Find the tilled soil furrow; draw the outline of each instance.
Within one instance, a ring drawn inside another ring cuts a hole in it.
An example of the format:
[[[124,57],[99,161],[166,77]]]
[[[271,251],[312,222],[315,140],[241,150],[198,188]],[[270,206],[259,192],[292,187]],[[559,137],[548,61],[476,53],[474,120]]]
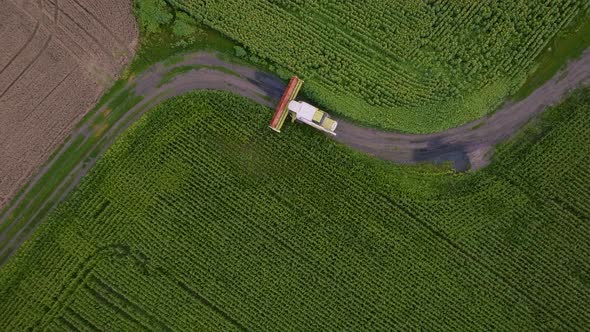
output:
[[[4,89],[2,93],[0,93],[0,101],[4,96],[12,87],[27,71],[39,58],[45,51],[49,45],[50,42],[52,38],[51,34],[45,42],[42,48],[41,49],[33,59],[19,74],[8,86],[8,87]]]
[[[12,64],[15,59],[19,57],[24,50],[25,50],[36,35],[38,31],[40,26],[40,22],[36,22],[35,28],[33,32],[23,45],[18,51],[8,62],[1,70],[0,68],[0,75]]]

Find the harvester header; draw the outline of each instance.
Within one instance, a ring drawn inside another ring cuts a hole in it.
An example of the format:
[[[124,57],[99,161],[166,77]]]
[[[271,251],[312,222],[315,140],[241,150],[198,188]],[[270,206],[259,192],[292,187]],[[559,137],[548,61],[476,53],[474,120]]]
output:
[[[275,112],[270,122],[269,127],[279,133],[289,113],[290,113],[294,122],[296,120],[333,135],[336,135],[335,130],[337,126],[337,122],[331,119],[328,114],[309,104],[304,102],[299,102],[294,100],[297,96],[304,81],[293,75],[283,95],[278,104]]]

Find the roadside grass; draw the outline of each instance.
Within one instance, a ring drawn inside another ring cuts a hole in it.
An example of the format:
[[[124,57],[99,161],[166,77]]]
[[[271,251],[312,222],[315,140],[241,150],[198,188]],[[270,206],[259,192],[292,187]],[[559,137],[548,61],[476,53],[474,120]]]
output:
[[[484,121],[482,122],[477,124],[472,127],[471,130],[476,130],[480,128],[484,125],[485,125],[486,122]]]
[[[83,125],[87,124],[88,120],[95,117],[97,111],[101,109],[104,105],[122,92],[128,83],[123,79],[119,79],[104,93],[92,110],[82,117],[74,129],[80,129]],[[68,136],[60,146],[52,153],[44,164],[39,168],[42,169],[53,160],[70,140],[72,136]],[[19,199],[23,194],[27,186],[24,186],[12,199],[13,202]],[[0,217],[9,210],[11,205],[8,204],[0,210]],[[3,229],[3,223],[0,223],[0,233]],[[101,125],[98,120],[94,125]],[[115,107],[117,103],[110,102]]]
[[[106,136],[106,131],[123,116],[130,109],[143,99],[132,94],[130,87],[119,92],[108,104],[110,111],[106,116],[98,113],[98,109],[92,110],[87,118],[83,119],[78,129],[84,125],[88,125],[86,136],[78,136],[70,145],[64,144],[45,165],[51,165],[44,175],[39,179],[14,208],[10,214],[4,217],[0,225],[0,251],[10,251],[6,246],[20,232],[16,240],[16,244],[29,235],[31,230],[41,221],[58,201],[72,179],[66,179],[82,161],[96,156],[101,147],[100,143]],[[0,261],[1,265],[8,256],[2,255]],[[7,205],[4,211],[8,211],[15,203]],[[94,131],[93,128],[100,128],[102,131]],[[108,94],[112,97],[114,93],[110,90]],[[16,197],[13,202],[22,196],[22,194]],[[92,125],[87,123],[93,118]]]
[[[577,58],[590,46],[590,10],[579,15],[569,26],[558,33],[552,41],[539,56],[536,62],[538,63],[534,71],[530,74],[525,82],[519,90],[514,94],[512,98],[517,101],[525,98],[551,78],[570,60]]]
[[[100,125],[105,122],[110,126],[117,122],[120,118],[124,116],[126,112],[140,102],[144,97],[136,96],[132,91],[134,86],[130,86],[109,103],[108,106],[111,111],[106,117],[98,117],[94,125]]]
[[[112,86],[106,91],[93,108],[93,109],[86,114],[84,116],[78,123],[76,126],[76,130],[80,128],[87,123],[89,119],[94,117],[96,112],[99,110],[107,103],[121,92],[125,88],[127,84],[127,80],[123,79],[119,79],[114,82]],[[61,149],[61,148],[56,150],[57,151]]]
[[[5,243],[11,240],[12,236],[22,227],[18,227],[27,223],[32,215],[36,213],[38,209],[42,205],[64,178],[77,163],[80,157],[79,152],[84,141],[84,137],[78,137],[68,148],[68,152],[58,156],[53,165],[34,185],[31,191],[27,194],[23,200],[0,225],[0,233],[4,236],[0,242],[0,250],[4,249]]]
[[[116,96],[126,87],[127,83],[125,80],[119,79],[113,85],[101,98],[98,102],[92,110],[96,111],[100,109],[107,103]]]
[[[504,150],[511,150],[513,155],[517,155],[522,158],[526,158],[526,155],[532,146],[541,142],[547,136],[559,125],[567,122],[571,115],[572,110],[581,105],[590,105],[590,87],[585,87],[573,91],[563,99],[566,101],[561,104],[551,107],[537,118],[526,124],[523,128],[507,141],[500,144],[496,147],[497,153],[495,155],[505,153]],[[495,156],[492,160],[492,164],[499,162]]]

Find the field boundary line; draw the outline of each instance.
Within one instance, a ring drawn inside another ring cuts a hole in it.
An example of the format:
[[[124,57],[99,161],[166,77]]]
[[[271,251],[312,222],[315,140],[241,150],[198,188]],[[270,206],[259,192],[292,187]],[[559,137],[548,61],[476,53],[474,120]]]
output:
[[[106,257],[123,258],[129,256],[130,252],[130,248],[125,244],[116,243],[97,248],[95,252],[87,257],[83,262],[81,262],[76,270],[76,278],[63,283],[59,292],[51,306],[29,329],[33,331],[37,331],[46,329],[53,319],[57,318],[57,314],[61,314],[69,305],[72,300],[72,295],[85,285],[88,278],[95,267],[100,261]]]
[[[96,276],[96,273],[89,276],[90,281],[100,288],[106,291],[109,295],[102,295],[109,300],[108,297],[111,296],[126,304],[130,307],[134,308],[138,311],[137,314],[148,318],[148,322],[155,323],[164,331],[173,331],[170,327],[153,314],[149,312],[144,308],[128,299],[128,298],[119,291],[115,289],[110,285],[103,280]],[[115,304],[116,306],[121,307],[119,304]],[[114,302],[113,300],[108,302]]]
[[[106,297],[106,296],[90,286],[85,281],[81,287],[91,295],[97,301],[101,304],[108,307],[121,316],[125,319],[136,325],[141,327],[144,331],[154,331],[148,324],[146,324],[123,309],[122,307]]]
[[[100,332],[100,330],[86,318],[84,317],[79,313],[75,311],[71,308],[69,306],[65,308],[65,313],[69,314],[69,315],[74,317],[77,321],[79,321],[85,326],[89,329],[93,331]],[[62,316],[63,318],[63,313]]]
[[[61,315],[58,319],[62,324],[66,326],[73,331],[80,331],[73,323],[66,319],[62,316]]]

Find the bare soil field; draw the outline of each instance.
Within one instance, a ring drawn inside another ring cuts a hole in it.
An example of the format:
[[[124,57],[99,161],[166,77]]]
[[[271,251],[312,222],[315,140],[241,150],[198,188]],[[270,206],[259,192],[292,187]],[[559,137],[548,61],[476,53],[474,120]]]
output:
[[[80,0],[4,0],[0,5],[0,209],[14,195],[49,156],[65,139],[79,120],[91,109],[106,88],[110,86],[119,72],[133,56],[138,40],[138,33],[132,11],[131,1],[106,0],[102,1]]]

